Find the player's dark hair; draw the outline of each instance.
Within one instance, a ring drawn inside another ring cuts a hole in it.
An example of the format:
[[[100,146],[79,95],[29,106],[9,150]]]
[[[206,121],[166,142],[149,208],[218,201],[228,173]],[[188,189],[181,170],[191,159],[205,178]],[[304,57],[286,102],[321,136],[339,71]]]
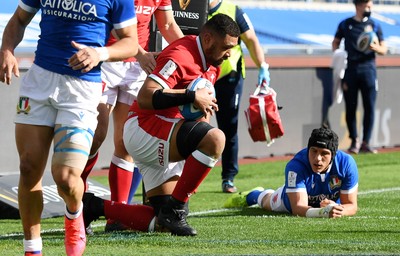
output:
[[[367,3],[373,0],[353,0],[353,4],[358,5],[356,4]]]
[[[330,150],[332,154],[332,160],[333,160],[335,156],[338,149],[338,137],[336,133],[330,129],[322,127],[321,128],[315,129],[312,132],[308,142],[308,151],[311,147],[315,146],[313,147],[325,148]]]
[[[229,16],[225,14],[219,13],[214,16],[205,23],[202,29],[203,30],[208,30],[212,31],[216,34],[221,35],[223,38],[227,35],[234,37],[239,37],[240,35],[240,30],[236,22]]]

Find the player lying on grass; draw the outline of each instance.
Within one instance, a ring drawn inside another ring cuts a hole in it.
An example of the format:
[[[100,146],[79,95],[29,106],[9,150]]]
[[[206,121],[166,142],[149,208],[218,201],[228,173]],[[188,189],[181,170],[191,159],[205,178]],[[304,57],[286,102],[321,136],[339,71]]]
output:
[[[357,210],[358,176],[358,169],[355,161],[352,156],[342,151],[338,150],[338,137],[332,130],[323,128],[313,130],[308,142],[308,147],[301,150],[290,160],[285,169],[285,185],[279,188],[275,191],[270,189],[264,190],[260,186],[250,191],[234,194],[225,202],[224,207],[229,208],[250,206],[257,204],[262,208],[268,211],[284,213],[290,213],[294,215],[305,217],[315,217],[338,218],[344,216],[350,216],[356,214]]]

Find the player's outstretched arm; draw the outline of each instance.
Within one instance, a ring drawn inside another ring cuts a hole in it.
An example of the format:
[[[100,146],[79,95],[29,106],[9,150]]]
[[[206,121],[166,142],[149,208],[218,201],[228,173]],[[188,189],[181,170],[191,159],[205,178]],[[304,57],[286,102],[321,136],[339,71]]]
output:
[[[292,213],[295,217],[296,216],[306,217],[306,213],[310,207],[308,205],[308,196],[306,192],[305,191],[303,192],[295,192],[287,193],[290,203],[292,209]]]
[[[340,217],[345,216],[345,206],[337,204],[331,201],[322,203],[320,208],[315,208],[308,206],[308,198],[306,192],[296,192],[294,193],[288,193],[288,195],[291,205],[292,210],[292,214],[296,216],[300,216],[310,218],[336,218]]]

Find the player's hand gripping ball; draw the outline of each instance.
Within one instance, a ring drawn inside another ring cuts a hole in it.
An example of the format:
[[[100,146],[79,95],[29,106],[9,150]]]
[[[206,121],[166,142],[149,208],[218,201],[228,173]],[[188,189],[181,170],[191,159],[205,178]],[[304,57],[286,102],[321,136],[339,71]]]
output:
[[[183,117],[188,120],[196,120],[204,116],[204,115],[205,114],[195,107],[193,103],[189,103],[184,105],[179,106],[180,111]],[[192,91],[195,91],[206,87],[210,89],[212,92],[213,97],[215,97],[215,90],[213,84],[208,80],[204,78],[198,78],[194,80],[187,86],[187,90],[188,89]]]
[[[364,32],[359,35],[357,42],[357,47],[359,51],[368,53],[370,50],[369,48],[371,44],[375,41],[378,41],[378,38],[375,32],[371,31],[367,32]]]

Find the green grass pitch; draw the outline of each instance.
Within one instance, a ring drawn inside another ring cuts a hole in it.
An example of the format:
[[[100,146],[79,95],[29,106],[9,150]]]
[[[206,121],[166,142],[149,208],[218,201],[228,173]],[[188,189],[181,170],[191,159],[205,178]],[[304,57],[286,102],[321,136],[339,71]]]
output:
[[[359,155],[355,156],[359,169],[359,210],[356,216],[337,219],[311,219],[268,213],[258,208],[232,209],[228,210],[221,207],[229,195],[221,193],[220,167],[215,167],[190,200],[190,214],[188,218],[189,224],[198,230],[197,237],[175,237],[165,233],[142,233],[134,232],[104,233],[104,219],[94,222],[95,236],[89,236],[85,255],[400,255],[400,151],[373,155]],[[283,172],[286,160],[241,165],[235,184],[242,191],[258,186],[275,189],[284,183]],[[0,255],[22,255],[22,229],[20,220],[0,220]],[[43,255],[64,255],[64,247],[63,218],[43,219],[42,224],[44,246]],[[107,184],[107,177],[93,177],[99,181]],[[140,192],[135,200],[141,200]]]

